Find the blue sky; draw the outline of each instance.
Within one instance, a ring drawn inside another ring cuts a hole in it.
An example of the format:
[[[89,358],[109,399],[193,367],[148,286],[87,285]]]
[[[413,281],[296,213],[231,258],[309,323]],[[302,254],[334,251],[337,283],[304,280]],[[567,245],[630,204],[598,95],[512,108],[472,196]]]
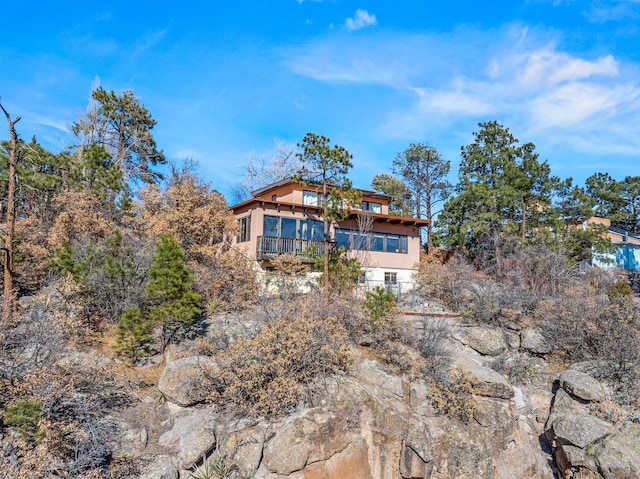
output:
[[[598,0],[412,1],[289,0],[153,2],[71,2],[4,2],[0,54],[0,97],[12,116],[22,116],[17,132],[28,141],[34,133],[43,145],[58,152],[74,141],[69,128],[87,106],[92,86],[118,91],[131,88],[157,120],[154,137],[169,159],[178,161],[190,157],[199,161],[202,176],[231,200],[231,189],[248,154],[270,155],[277,141],[299,142],[307,131],[325,135],[354,154],[353,178],[355,185],[367,189],[374,174],[389,171],[394,157],[412,142],[427,142],[438,149],[457,173],[460,147],[471,142],[479,122],[498,120],[523,142],[534,142],[541,159],[547,159],[555,176],[572,177],[579,183],[594,172],[608,172],[617,179],[640,174],[640,0]]]

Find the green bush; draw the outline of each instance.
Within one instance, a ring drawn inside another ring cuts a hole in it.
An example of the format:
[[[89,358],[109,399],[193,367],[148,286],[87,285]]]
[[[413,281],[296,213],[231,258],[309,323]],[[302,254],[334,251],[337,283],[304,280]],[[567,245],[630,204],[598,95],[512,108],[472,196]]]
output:
[[[45,432],[37,426],[41,417],[41,405],[38,401],[20,399],[14,403],[9,405],[6,409],[4,420],[4,424],[18,432],[24,441],[32,443],[38,443],[44,436]]]
[[[118,322],[116,333],[116,340],[115,349],[132,360],[142,357],[148,356],[148,352],[145,347],[150,341],[153,328],[153,323],[143,316],[139,308],[128,308],[121,316]]]
[[[627,280],[618,280],[613,283],[609,289],[608,296],[610,300],[614,300],[615,298],[626,297],[631,297],[633,294],[632,288]]]
[[[380,286],[376,286],[372,291],[366,291],[366,298],[363,304],[368,316],[373,332],[376,333],[385,328],[389,315],[395,308],[395,297],[393,293]]]

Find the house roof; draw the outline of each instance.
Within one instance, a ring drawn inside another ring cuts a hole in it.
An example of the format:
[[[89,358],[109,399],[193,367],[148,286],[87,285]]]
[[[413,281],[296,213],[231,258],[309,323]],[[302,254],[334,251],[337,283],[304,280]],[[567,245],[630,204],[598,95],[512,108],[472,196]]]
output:
[[[291,178],[287,178],[276,182],[251,192],[251,193],[254,198],[258,198],[268,193],[273,190],[286,185],[291,184],[300,184],[300,182],[296,182]],[[395,197],[373,191],[356,188],[359,191],[365,196],[369,197],[373,197],[383,199],[391,200]]]
[[[381,213],[364,212],[360,210],[351,210],[347,219],[353,219],[363,215],[371,217],[376,221],[381,223],[386,222],[393,224],[401,224],[407,226],[426,226],[431,222],[426,219],[390,215],[380,214]]]
[[[382,223],[399,224],[406,226],[427,226],[430,222],[429,220],[416,218],[390,215],[381,214],[381,213],[364,212],[361,210],[351,209],[346,219],[354,219],[360,216],[365,215],[373,218],[374,221]],[[322,211],[322,207],[281,201],[257,197],[255,197],[230,207],[234,211],[239,210],[246,206],[253,204],[262,206],[267,205],[272,205],[279,209],[288,209],[292,211],[295,209],[315,212],[316,214],[320,215]]]

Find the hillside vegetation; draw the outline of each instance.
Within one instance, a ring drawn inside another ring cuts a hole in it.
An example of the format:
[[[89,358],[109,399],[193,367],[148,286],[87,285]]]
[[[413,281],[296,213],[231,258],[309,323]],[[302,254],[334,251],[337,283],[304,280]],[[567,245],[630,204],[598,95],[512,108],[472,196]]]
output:
[[[296,288],[305,267],[294,257],[279,257],[264,289],[257,281],[255,264],[231,246],[237,226],[224,197],[199,176],[193,163],[167,165],[165,180],[153,167],[166,163],[150,132],[156,122],[130,91],[120,95],[100,89],[94,92],[95,105],[73,126],[80,144],[72,150],[54,155],[35,141],[5,141],[0,152],[3,180],[2,199],[2,232],[5,252],[3,314],[0,326],[0,475],[7,477],[125,478],[195,476],[216,462],[219,477],[297,477],[325,448],[307,452],[300,464],[284,464],[277,458],[279,431],[302,435],[322,429],[321,441],[334,436],[324,426],[339,429],[340,448],[356,458],[368,457],[363,440],[373,423],[386,440],[376,444],[402,444],[407,463],[389,459],[387,477],[428,477],[433,463],[466,477],[465,466],[426,447],[450,451],[447,424],[459,435],[482,429],[481,439],[502,454],[511,440],[488,441],[496,418],[513,406],[515,387],[537,386],[551,393],[554,374],[577,362],[607,389],[588,413],[621,431],[640,420],[640,335],[638,305],[624,276],[579,268],[577,263],[612,247],[598,231],[575,228],[596,200],[612,210],[615,202],[601,193],[613,184],[619,190],[617,224],[637,229],[628,193],[634,183],[597,175],[586,190],[550,177],[546,162],[540,163],[530,144],[516,147],[517,141],[497,122],[482,124],[475,143],[466,147],[457,193],[449,198],[451,185],[443,184],[438,198],[449,199],[432,235],[449,248],[422,257],[410,304],[396,304],[396,296],[383,287],[365,291],[355,285],[360,267],[341,252],[318,260],[326,276],[305,295]],[[179,463],[167,476],[149,473],[155,459],[182,442],[169,436],[181,419],[200,425],[218,421],[222,426],[204,431],[203,445],[183,447]],[[224,448],[222,442],[248,432],[261,437],[258,459],[241,464],[231,457],[249,443]],[[451,348],[471,348],[492,371],[479,372]],[[504,477],[486,452],[485,477]],[[572,469],[559,459],[566,451],[557,443],[553,457],[561,471]],[[398,414],[381,420],[382,405],[392,404]],[[489,154],[507,141],[509,156]],[[442,316],[433,316],[432,305],[443,305]],[[394,393],[381,391],[388,380]],[[177,414],[166,403],[185,408]],[[303,432],[286,429],[303,423]],[[353,404],[347,391],[354,391],[358,400]],[[511,415],[504,429],[513,432]],[[605,478],[605,467],[592,466]],[[348,435],[363,430],[360,440]],[[595,445],[601,434],[581,450]]]

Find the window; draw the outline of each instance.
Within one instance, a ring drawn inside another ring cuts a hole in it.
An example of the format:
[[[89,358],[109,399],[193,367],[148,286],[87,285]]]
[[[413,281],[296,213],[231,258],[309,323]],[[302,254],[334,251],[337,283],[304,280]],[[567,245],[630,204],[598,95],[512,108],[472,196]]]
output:
[[[385,272],[384,276],[384,280],[386,285],[396,285],[397,283],[397,273],[395,272]]]
[[[266,236],[280,237],[280,218],[275,216],[264,216],[264,223],[263,234]]]
[[[323,240],[324,236],[324,226],[322,222],[313,220],[309,220],[299,219],[298,221],[299,227],[298,238],[302,239],[313,240]]]
[[[319,193],[310,191],[303,191],[303,205],[312,206],[321,206],[323,194]]]
[[[319,221],[305,219],[271,216],[264,216],[264,225],[263,232],[264,236],[279,237],[284,238],[313,240],[322,241],[324,237],[323,230],[323,223]]]
[[[369,250],[368,240],[368,236],[366,233],[356,232],[352,232],[351,235],[352,240],[351,243],[351,248],[357,250]]]
[[[363,201],[362,204],[362,209],[363,211],[367,211],[375,213],[381,213],[382,211],[382,207],[381,203],[365,201]]]
[[[239,234],[237,238],[238,243],[250,241],[250,226],[251,216],[246,216],[238,220],[239,224]]]
[[[387,235],[378,233],[374,233],[370,235],[370,250],[375,251],[385,251],[384,247],[385,241]]]
[[[335,236],[339,246],[349,247],[354,250],[364,250],[385,252],[398,253],[407,253],[407,236],[403,235],[379,233],[366,233],[344,229],[336,229]]]
[[[280,236],[284,238],[297,238],[297,219],[293,218],[281,218],[281,230]]]
[[[335,232],[335,239],[339,247],[351,248],[350,241],[350,233],[348,230],[338,229]]]

